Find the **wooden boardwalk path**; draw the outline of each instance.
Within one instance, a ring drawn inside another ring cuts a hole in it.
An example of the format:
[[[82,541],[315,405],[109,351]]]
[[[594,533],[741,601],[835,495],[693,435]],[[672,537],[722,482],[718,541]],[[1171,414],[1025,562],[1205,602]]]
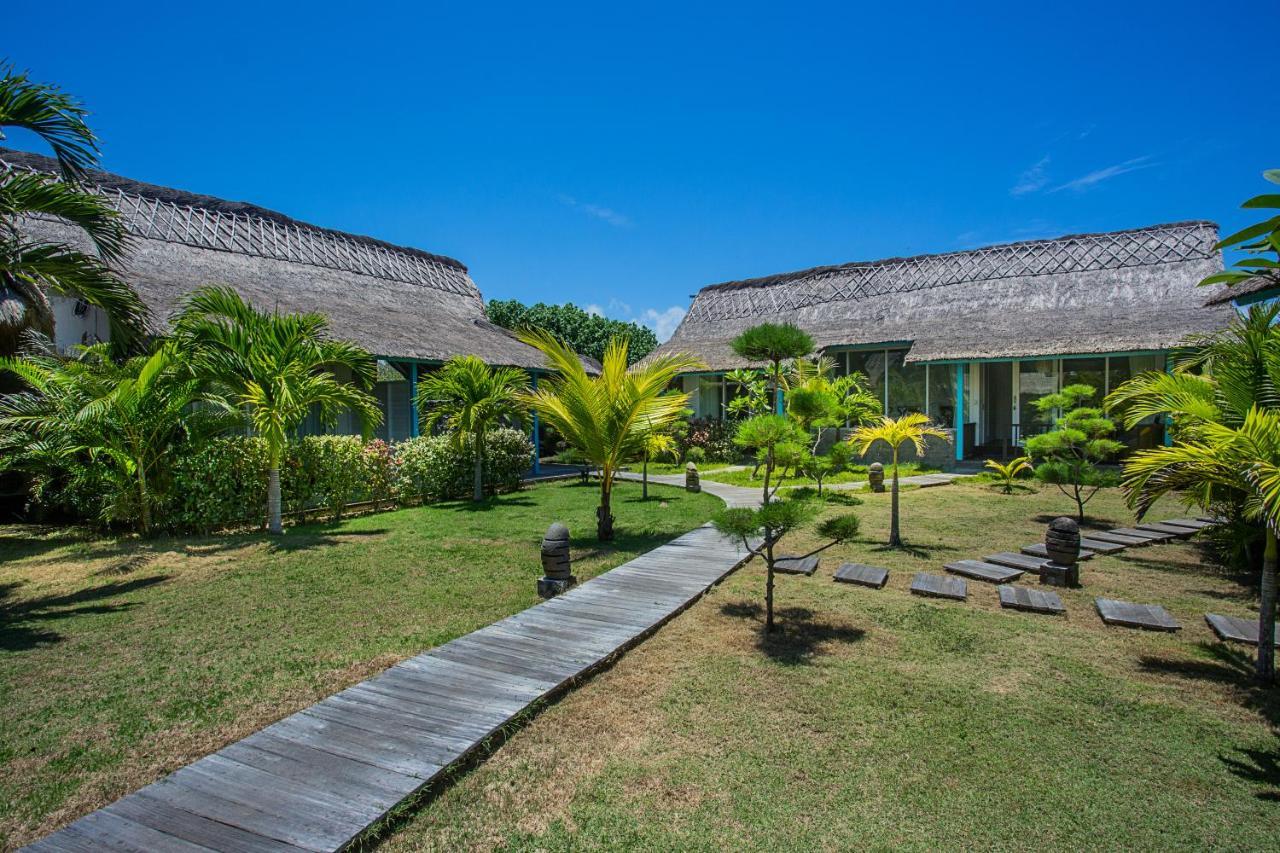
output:
[[[337,850],[344,847],[398,804],[431,783],[529,707],[603,665],[697,600],[705,591],[745,561],[747,552],[708,525],[697,529],[550,600],[395,665],[379,675],[313,705],[70,824],[27,849],[43,851]]]

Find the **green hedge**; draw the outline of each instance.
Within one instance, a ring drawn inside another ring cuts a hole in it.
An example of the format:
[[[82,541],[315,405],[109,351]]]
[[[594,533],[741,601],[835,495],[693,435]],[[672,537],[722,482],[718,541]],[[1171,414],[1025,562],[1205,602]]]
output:
[[[469,442],[461,449],[447,436],[425,436],[398,443],[393,449],[400,495],[404,498],[416,498],[426,501],[465,497],[472,493],[474,453]],[[533,445],[523,432],[509,428],[499,428],[487,434],[484,458],[484,477],[486,485],[490,490],[515,487],[531,464]]]

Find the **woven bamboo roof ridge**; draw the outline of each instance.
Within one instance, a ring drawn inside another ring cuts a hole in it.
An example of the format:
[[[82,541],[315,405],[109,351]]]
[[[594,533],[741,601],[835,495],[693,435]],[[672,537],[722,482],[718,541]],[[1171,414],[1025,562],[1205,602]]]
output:
[[[1231,307],[1211,303],[1223,287],[1198,287],[1199,280],[1222,269],[1215,222],[1191,221],[1121,231],[1003,244],[966,251],[836,265],[703,287],[674,336],[656,352],[686,352],[699,356],[713,371],[745,366],[728,344],[743,329],[758,323],[790,321],[812,333],[819,348],[909,342],[908,362],[1047,356],[1168,349],[1189,335],[1225,327],[1233,314]]]
[[[94,170],[87,178],[120,211],[133,243],[121,273],[153,312],[156,333],[165,331],[165,321],[193,289],[208,284],[229,284],[258,307],[283,311],[318,311],[328,316],[334,336],[356,342],[377,355],[433,362],[471,353],[491,363],[530,368],[545,367],[543,356],[485,318],[482,296],[462,263],[447,257],[366,237],[314,226],[261,207],[149,184]],[[80,232],[55,218],[27,218],[20,227],[30,238],[68,243],[87,250],[89,245]],[[55,173],[56,161],[40,155],[0,148],[0,169],[13,168]]]

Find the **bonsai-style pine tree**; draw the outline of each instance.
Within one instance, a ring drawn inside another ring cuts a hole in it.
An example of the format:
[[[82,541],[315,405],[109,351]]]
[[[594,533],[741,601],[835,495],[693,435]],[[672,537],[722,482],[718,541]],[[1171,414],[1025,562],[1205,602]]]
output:
[[[1065,386],[1059,393],[1042,396],[1034,404],[1041,413],[1061,412],[1050,431],[1026,439],[1026,452],[1038,462],[1034,473],[1037,480],[1057,486],[1062,493],[1076,501],[1078,521],[1085,521],[1085,506],[1101,487],[1117,484],[1117,476],[1098,469],[1099,464],[1113,457],[1123,449],[1123,444],[1109,437],[1115,432],[1115,424],[1098,408],[1084,405],[1096,394],[1094,387],[1083,384]]]
[[[789,533],[811,522],[819,510],[812,502],[789,499],[767,503],[759,509],[739,507],[722,510],[714,516],[713,523],[723,534],[741,539],[745,548],[755,556],[761,556],[765,561],[767,574],[765,600],[766,610],[766,631],[771,632],[775,629],[774,610],[774,584],[777,555],[775,549],[781,540]],[[859,527],[858,518],[850,513],[823,520],[817,527],[817,534],[827,542],[799,557],[804,559],[857,536]],[[752,540],[759,538],[758,544],[752,544]]]
[[[769,385],[768,392],[771,405],[776,405],[777,396],[783,380],[783,362],[804,357],[814,350],[813,338],[795,325],[788,323],[781,324],[763,323],[747,329],[731,342],[731,347],[736,354],[749,361],[770,364],[767,375]]]

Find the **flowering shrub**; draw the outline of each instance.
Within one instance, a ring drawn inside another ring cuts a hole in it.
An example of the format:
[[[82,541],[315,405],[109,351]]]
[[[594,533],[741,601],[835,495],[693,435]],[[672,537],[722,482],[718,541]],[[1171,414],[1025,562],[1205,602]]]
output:
[[[688,421],[687,428],[679,431],[676,436],[681,457],[686,458],[690,448],[703,448],[707,460],[719,462],[731,462],[736,460],[740,454],[733,444],[734,424],[730,421],[695,418]]]
[[[400,496],[428,501],[461,497],[471,493],[474,459],[472,450],[468,443],[460,450],[448,436],[424,436],[399,443],[393,448]],[[484,457],[484,478],[486,487],[492,490],[517,487],[520,477],[530,468],[533,446],[525,434],[515,429],[500,428],[488,432]]]

